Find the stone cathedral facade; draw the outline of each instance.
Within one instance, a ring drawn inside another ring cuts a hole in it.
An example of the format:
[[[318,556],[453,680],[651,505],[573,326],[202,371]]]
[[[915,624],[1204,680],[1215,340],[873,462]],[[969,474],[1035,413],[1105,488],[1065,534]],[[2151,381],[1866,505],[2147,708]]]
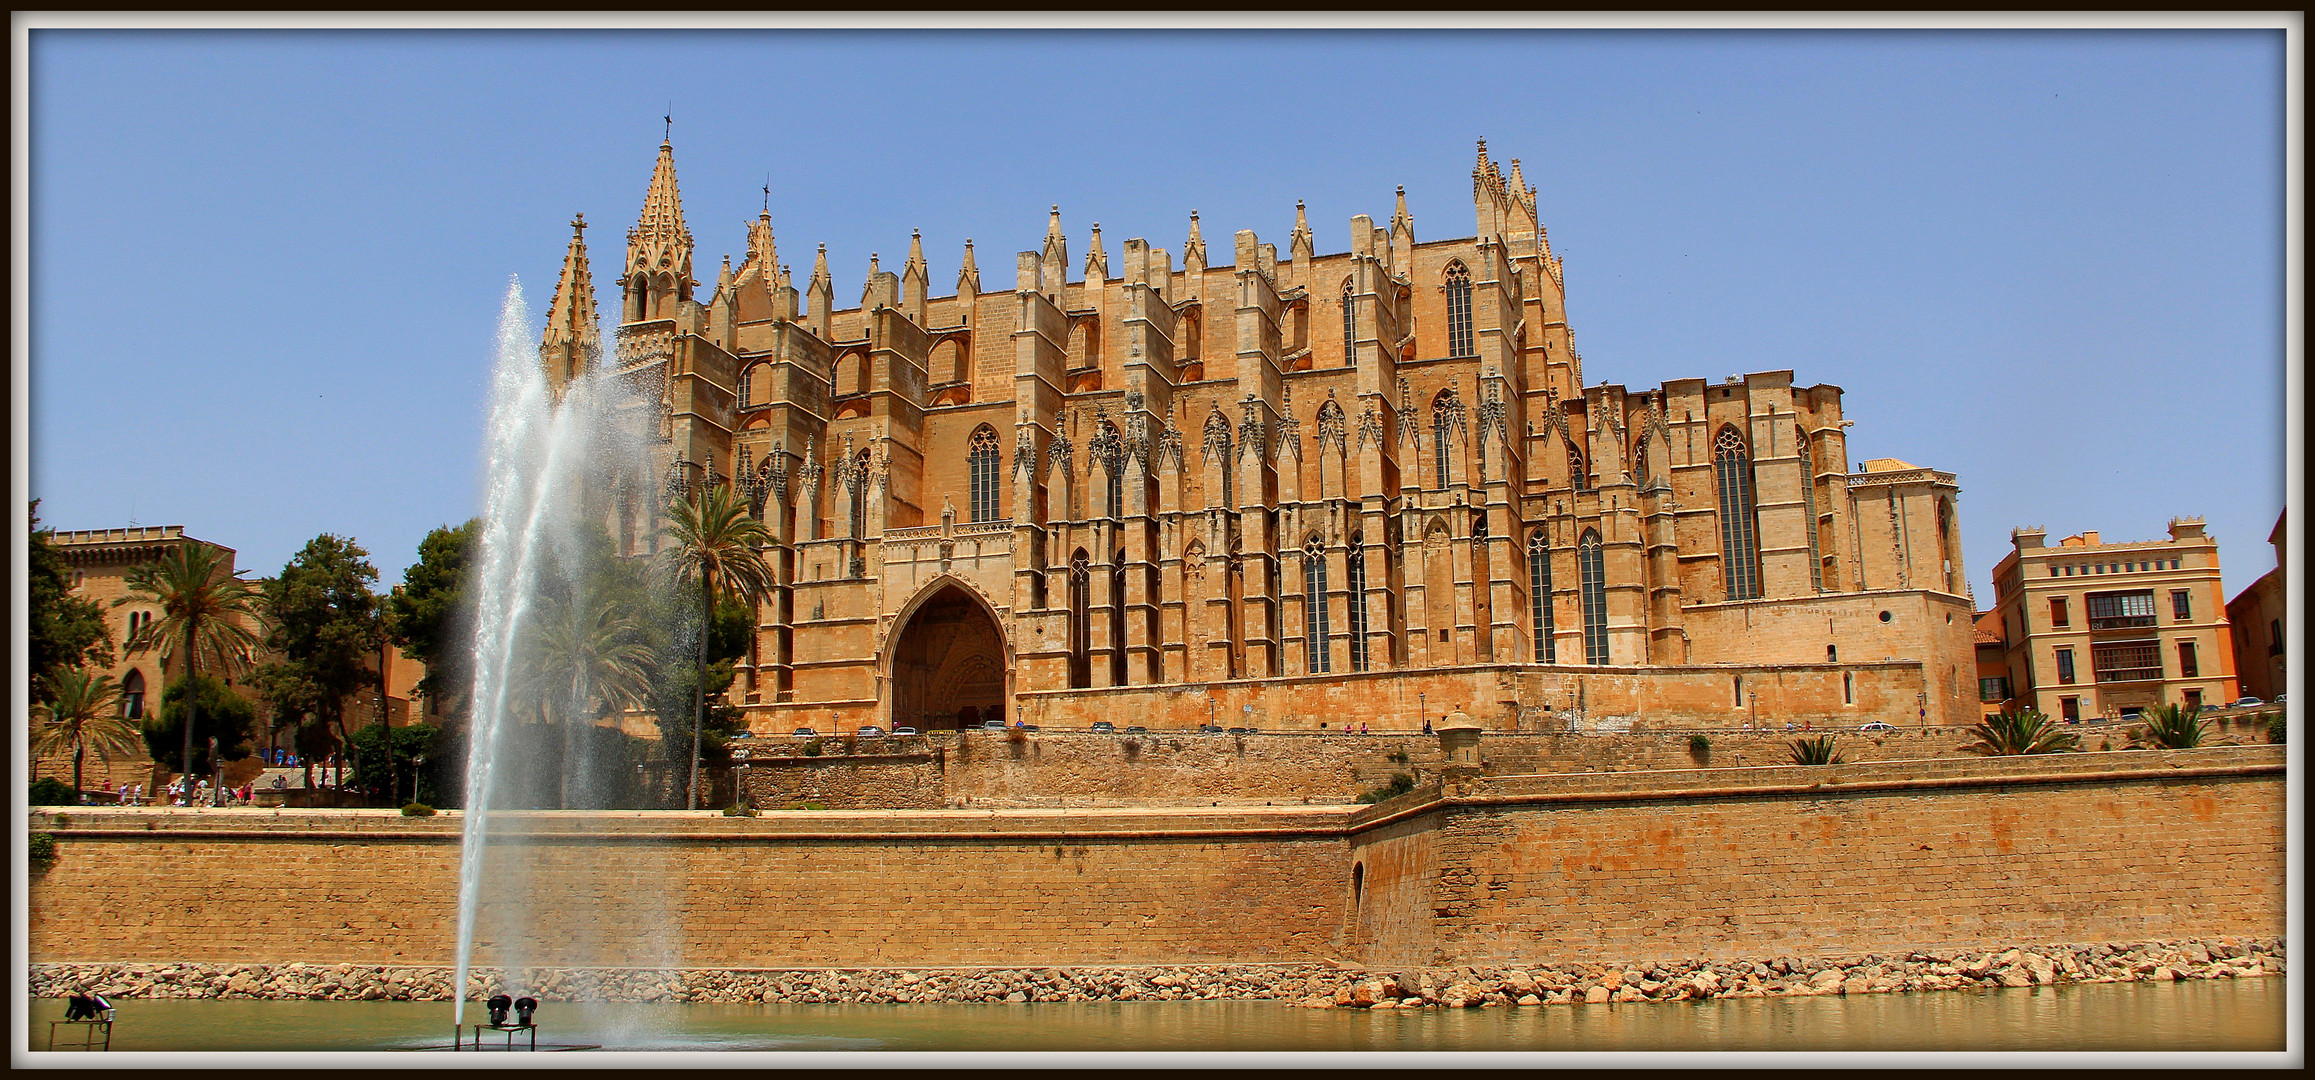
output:
[[[550,379],[568,379],[606,363],[633,389],[652,457],[615,496],[614,533],[629,554],[654,550],[658,507],[705,484],[737,484],[770,529],[779,589],[758,601],[758,631],[730,694],[760,732],[869,723],[944,729],[992,718],[1075,725],[1097,718],[1167,729],[1213,721],[1279,730],[1356,722],[1406,728],[1456,707],[1511,730],[1657,718],[1705,724],[1974,721],[1972,613],[1959,547],[1954,476],[1885,458],[1851,469],[1838,386],[1798,386],[1789,370],[1637,388],[1587,380],[1564,307],[1564,276],[1516,159],[1505,172],[1481,144],[1472,177],[1474,235],[1419,241],[1402,190],[1388,224],[1352,217],[1347,251],[1322,252],[1299,204],[1284,252],[1242,229],[1211,251],[1194,210],[1177,254],[1134,238],[1110,248],[1096,225],[1076,258],[1054,207],[1040,248],[1016,255],[1013,282],[986,286],[969,240],[951,289],[939,289],[917,238],[896,273],[872,257],[856,303],[842,303],[823,248],[800,289],[779,258],[768,211],[745,229],[746,256],[699,283],[669,143],[663,145],[617,273],[616,342],[601,350],[583,230],[574,232],[541,351]]]

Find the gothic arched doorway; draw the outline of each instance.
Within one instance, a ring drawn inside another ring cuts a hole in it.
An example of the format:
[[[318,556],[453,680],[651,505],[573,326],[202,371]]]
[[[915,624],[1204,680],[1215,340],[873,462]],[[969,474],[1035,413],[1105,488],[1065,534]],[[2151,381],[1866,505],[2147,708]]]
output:
[[[889,669],[890,723],[927,730],[959,728],[968,716],[980,720],[1006,718],[1008,697],[1006,651],[1001,629],[987,607],[955,583],[941,585],[910,614],[893,647]]]

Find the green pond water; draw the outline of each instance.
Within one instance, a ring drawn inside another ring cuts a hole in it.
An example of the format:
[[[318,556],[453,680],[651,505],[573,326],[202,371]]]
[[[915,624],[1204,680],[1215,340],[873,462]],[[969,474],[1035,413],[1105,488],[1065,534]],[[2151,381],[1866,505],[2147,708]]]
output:
[[[540,1047],[584,1043],[623,1051],[1156,1051],[1297,1052],[1352,1051],[2282,1051],[2286,1040],[2286,980],[2269,978],[1898,994],[1458,1010],[1306,1010],[1266,1001],[1206,1001],[886,1006],[544,1003],[538,1016]],[[113,1052],[392,1051],[450,1047],[451,1009],[445,1002],[117,1000]],[[64,1003],[42,998],[29,1003],[30,1050],[41,1051]]]

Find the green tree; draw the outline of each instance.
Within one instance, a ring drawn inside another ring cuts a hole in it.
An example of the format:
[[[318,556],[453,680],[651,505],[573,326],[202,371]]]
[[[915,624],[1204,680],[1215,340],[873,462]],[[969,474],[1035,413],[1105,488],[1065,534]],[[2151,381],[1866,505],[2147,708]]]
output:
[[[707,716],[706,689],[716,603],[724,593],[750,600],[765,594],[775,585],[775,573],[761,554],[772,538],[761,521],[751,516],[747,502],[738,497],[733,485],[709,485],[693,500],[677,498],[670,504],[662,533],[674,546],[665,554],[670,573],[680,581],[696,575],[700,582],[696,677],[694,685],[686,801],[689,809],[698,809],[700,743]]]
[[[2142,727],[2134,731],[2135,741],[2141,747],[2163,749],[2199,748],[2208,734],[2207,726],[2199,717],[2199,708],[2172,704],[2147,707],[2141,714]]]
[[[52,543],[53,531],[40,528],[37,513],[38,499],[30,503],[30,536],[28,546],[27,612],[27,646],[30,702],[52,701],[56,693],[55,672],[70,668],[110,668],[116,660],[101,604],[73,594],[71,569]]]
[[[252,584],[239,580],[227,552],[204,544],[188,543],[169,549],[156,561],[131,567],[122,580],[129,594],[115,601],[115,606],[137,603],[157,607],[159,614],[131,636],[126,648],[134,656],[168,641],[184,659],[186,679],[199,677],[204,662],[225,675],[241,670],[258,638],[243,622],[254,621],[257,594]],[[197,722],[185,723],[181,751],[174,760],[192,761]],[[163,757],[155,747],[154,759]]]
[[[442,714],[456,716],[471,686],[474,625],[468,583],[483,524],[477,517],[455,527],[444,525],[429,532],[419,545],[419,562],[406,569],[403,583],[386,601],[388,633],[396,645],[427,668],[415,692],[438,704]]]
[[[526,628],[523,656],[526,661],[520,688],[523,698],[535,706],[541,721],[557,732],[563,763],[558,804],[567,809],[572,807],[572,785],[575,779],[574,731],[643,704],[650,696],[654,652],[633,609],[612,596],[597,594],[568,599],[541,597],[540,609]]]
[[[2078,737],[2036,710],[2026,709],[2014,714],[2001,714],[1987,718],[1969,730],[1978,741],[1961,748],[1966,752],[1987,756],[2039,754],[2080,751]]]
[[[419,762],[423,759],[436,759],[440,753],[442,728],[417,724],[392,729],[392,747],[384,746],[383,724],[373,723],[353,731],[349,742],[354,763],[353,783],[361,789],[384,794],[390,802],[402,801],[402,793],[409,792],[408,801],[432,804],[433,791],[426,777],[421,776]]]
[[[215,676],[205,675],[175,680],[166,687],[158,715],[144,722],[142,736],[152,757],[166,768],[197,777],[209,773],[219,763],[248,756],[257,720],[255,706]],[[208,740],[215,738],[219,761],[209,759]]]
[[[69,749],[73,757],[73,787],[76,793],[84,789],[83,764],[86,752],[93,748],[103,760],[134,755],[142,745],[138,728],[117,714],[119,689],[108,674],[93,674],[75,667],[56,671],[54,696],[41,708],[47,719],[36,724],[30,746],[34,756],[45,756]]]
[[[325,533],[311,541],[286,564],[280,576],[265,583],[265,607],[271,629],[266,645],[282,657],[259,679],[280,718],[296,722],[301,756],[306,758],[309,779],[313,758],[344,746],[350,734],[347,715],[352,697],[377,685],[377,659],[388,638],[379,600],[370,587],[379,574],[366,560],[368,552],[351,539]]]

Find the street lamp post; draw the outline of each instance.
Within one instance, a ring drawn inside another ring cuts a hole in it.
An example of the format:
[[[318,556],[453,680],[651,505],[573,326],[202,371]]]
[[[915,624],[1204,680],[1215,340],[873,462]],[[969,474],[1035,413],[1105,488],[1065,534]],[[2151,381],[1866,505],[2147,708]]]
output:
[[[1426,723],[1428,722],[1427,711],[1427,694],[1419,691],[1418,695],[1419,719]]]
[[[211,783],[212,787],[212,806],[222,806],[221,767],[218,751],[218,743],[215,736],[210,736],[207,741],[208,756],[212,769]]]

